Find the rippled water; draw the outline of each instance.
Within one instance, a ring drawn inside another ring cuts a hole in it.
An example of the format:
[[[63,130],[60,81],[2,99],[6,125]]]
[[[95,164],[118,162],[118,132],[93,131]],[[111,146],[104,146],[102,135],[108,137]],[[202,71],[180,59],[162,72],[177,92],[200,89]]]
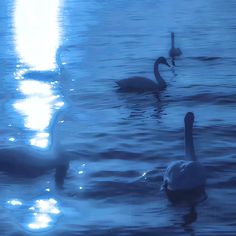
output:
[[[236,228],[235,211],[236,182],[235,171],[235,133],[236,127],[234,109],[236,94],[235,70],[236,52],[235,1],[200,0],[190,4],[187,0],[172,1],[156,0],[138,1],[134,0],[128,1],[69,0],[64,2],[54,1],[49,5],[43,1],[33,1],[45,6],[37,10],[44,19],[48,10],[51,21],[55,13],[51,14],[50,10],[58,9],[58,29],[46,21],[49,28],[48,33],[42,29],[31,13],[33,28],[23,27],[28,38],[16,37],[17,27],[13,19],[16,11],[37,12],[26,2],[18,9],[21,1],[3,0],[0,4],[0,17],[1,41],[0,45],[1,113],[0,123],[1,133],[1,163],[7,163],[5,170],[0,173],[1,235],[31,235],[38,231],[38,235],[190,235],[235,235]],[[187,111],[193,111],[195,115],[194,135],[197,157],[207,167],[208,181],[206,191],[209,198],[197,206],[198,219],[191,225],[183,226],[183,218],[190,210],[184,206],[173,206],[160,190],[163,172],[170,161],[182,159],[184,154],[183,133],[183,117]],[[134,75],[142,75],[153,79],[153,63],[158,56],[168,56],[170,45],[170,34],[173,30],[176,34],[176,44],[183,50],[183,56],[176,61],[175,74],[163,66],[161,73],[169,85],[167,89],[158,95],[150,93],[132,94],[118,92],[115,81]],[[56,131],[64,157],[71,160],[63,190],[55,189],[53,164],[46,168],[48,151],[34,146],[46,147],[50,136],[50,121],[56,113],[58,121]],[[18,150],[39,154],[40,158],[35,161],[24,155],[17,157]],[[29,50],[24,59],[19,51],[18,39]],[[46,162],[41,169],[40,163],[42,159]],[[61,66],[58,68],[58,52]],[[57,52],[50,48],[51,42]]]

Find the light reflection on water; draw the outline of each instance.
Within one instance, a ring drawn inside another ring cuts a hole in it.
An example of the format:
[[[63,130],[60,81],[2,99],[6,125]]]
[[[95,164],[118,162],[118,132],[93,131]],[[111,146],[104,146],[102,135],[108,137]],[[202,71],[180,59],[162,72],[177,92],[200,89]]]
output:
[[[235,98],[235,22],[233,0],[225,2],[219,0],[197,1],[197,7],[190,6],[186,0],[170,1],[118,1],[79,1],[66,1],[65,12],[61,19],[65,26],[66,45],[72,50],[68,53],[70,73],[74,81],[70,98],[73,105],[68,116],[69,121],[64,132],[65,141],[78,156],[78,160],[71,163],[69,177],[65,182],[65,188],[58,201],[66,205],[66,209],[60,209],[63,213],[63,220],[59,221],[55,231],[47,233],[54,235],[97,235],[108,235],[114,233],[122,235],[191,235],[183,231],[180,225],[186,209],[173,206],[168,202],[164,194],[159,191],[162,181],[162,172],[169,162],[183,157],[184,144],[183,135],[183,114],[190,110],[196,112],[196,150],[209,172],[209,182],[207,189],[209,200],[199,207],[198,221],[191,227],[196,231],[196,235],[223,235],[227,233],[233,235],[235,231],[235,205],[233,196],[235,195],[235,131],[235,120],[232,115]],[[127,94],[116,93],[114,81],[134,75],[143,75],[153,79],[153,60],[159,56],[168,54],[171,29],[176,32],[177,45],[184,51],[183,57],[176,61],[176,78],[172,79],[171,75],[163,73],[163,77],[169,83],[167,90],[162,93],[159,101],[153,95]],[[45,180],[53,180],[51,171],[43,177],[26,180],[12,177],[6,181],[2,178],[1,195],[9,197],[11,191],[13,196],[24,200],[39,195],[39,189],[51,188],[50,194],[54,194],[53,184],[45,184]],[[5,219],[19,210],[19,219],[9,221],[15,231],[19,230],[17,223],[21,224],[23,206],[18,206],[12,211],[2,212],[2,229],[5,225]],[[33,212],[29,209],[34,203],[26,207],[26,212],[30,215],[25,222],[25,228],[29,229],[28,225],[35,222]],[[21,84],[25,75],[24,66],[19,64],[19,80],[12,82]],[[86,174],[79,174],[83,169],[77,166],[79,161],[86,162],[89,168]],[[90,28],[91,19],[97,19],[98,25]],[[0,235],[24,235],[28,232],[10,233]],[[93,6],[104,3],[104,9],[98,10]],[[215,60],[205,60],[205,56],[210,57],[220,56]],[[27,79],[41,79],[39,73],[34,76]],[[82,226],[86,226],[88,233],[83,233]],[[80,25],[88,25],[88,32]],[[227,35],[223,41],[221,35]]]
[[[54,0],[50,1],[44,0],[17,0],[16,3],[14,18],[15,40],[15,47],[19,57],[21,64],[17,66],[17,70],[14,77],[19,81],[19,86],[17,90],[25,97],[23,99],[19,99],[12,105],[24,118],[24,124],[25,128],[36,132],[35,136],[29,140],[30,144],[42,148],[48,147],[50,135],[47,131],[51,121],[51,119],[56,110],[61,108],[64,104],[59,95],[55,93],[57,81],[51,82],[51,77],[59,79],[60,65],[57,65],[58,59],[59,37],[60,39],[58,17],[60,0]],[[23,79],[26,74],[34,75],[33,79],[31,78]],[[48,71],[46,79],[41,77]],[[39,80],[44,80],[43,82]]]
[[[57,221],[59,214],[60,216],[61,211],[59,208],[57,200],[53,198],[45,198],[41,199],[38,199],[31,203],[24,202],[18,199],[11,199],[7,201],[7,205],[6,207],[12,210],[15,209],[15,210],[20,208],[20,210],[23,214],[24,211],[26,217],[22,222],[28,230],[32,230],[34,231],[41,230],[45,230],[53,226],[53,224]]]
[[[14,108],[24,115],[25,119],[25,127],[29,129],[37,131],[35,137],[30,140],[31,145],[37,146],[43,148],[48,146],[48,142],[49,134],[45,131],[49,125],[54,109],[57,109],[64,105],[63,101],[57,100],[61,97],[58,95],[54,95],[52,88],[50,84],[43,83],[39,81],[32,81],[28,80],[26,81],[21,81],[19,88],[20,92],[25,95],[24,99],[17,100],[14,105]]]
[[[7,203],[12,206],[21,206],[22,204],[22,202],[20,200],[16,199],[10,199],[12,200],[8,200]]]
[[[60,213],[60,211],[57,205],[57,201],[55,199],[51,198],[49,199],[42,199],[36,200],[34,206],[30,207],[29,210],[31,210],[33,215],[31,223],[28,224],[28,228],[34,230],[44,229],[50,227],[53,222],[55,221],[54,216],[59,215]]]
[[[56,51],[59,46],[59,36],[58,13],[60,0],[53,0],[49,1],[45,0],[17,0],[16,5],[14,18],[15,30],[15,38],[16,48],[19,55],[22,60],[22,62],[34,70],[54,70],[56,65],[55,57],[56,55]]]

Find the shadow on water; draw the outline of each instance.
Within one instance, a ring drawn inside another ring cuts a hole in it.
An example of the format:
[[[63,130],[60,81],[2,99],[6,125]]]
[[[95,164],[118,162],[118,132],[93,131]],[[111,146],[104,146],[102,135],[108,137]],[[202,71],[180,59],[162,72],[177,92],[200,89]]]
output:
[[[222,57],[207,56],[197,56],[195,57],[187,57],[187,59],[197,60],[200,61],[210,61],[221,60],[224,58]]]
[[[128,236],[160,236],[169,236],[171,235],[176,236],[194,236],[196,235],[194,229],[190,227],[182,230],[177,227],[151,227],[139,226],[141,227],[136,226],[113,227],[114,228],[105,227],[99,226],[101,225],[95,225],[93,224],[88,227],[84,227],[82,226],[80,230],[76,230],[72,233],[66,235],[70,236],[81,235],[102,236],[108,236],[112,235],[117,236],[123,235]],[[62,236],[64,232],[63,232],[58,236]]]

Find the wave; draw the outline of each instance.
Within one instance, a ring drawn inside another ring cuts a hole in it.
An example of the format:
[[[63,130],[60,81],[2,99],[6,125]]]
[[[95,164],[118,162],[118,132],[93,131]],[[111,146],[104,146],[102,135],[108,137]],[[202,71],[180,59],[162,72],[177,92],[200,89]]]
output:
[[[236,94],[234,93],[230,94],[226,94],[222,93],[221,94],[217,93],[212,93],[204,92],[206,93],[201,93],[189,96],[182,97],[179,97],[177,101],[179,102],[182,101],[190,101],[198,103],[209,103],[217,105],[223,105],[234,104],[236,101]],[[176,99],[167,99],[166,102],[176,102]]]
[[[193,60],[205,61],[209,61],[220,60],[225,59],[223,57],[213,56],[199,56],[195,57],[186,57]]]

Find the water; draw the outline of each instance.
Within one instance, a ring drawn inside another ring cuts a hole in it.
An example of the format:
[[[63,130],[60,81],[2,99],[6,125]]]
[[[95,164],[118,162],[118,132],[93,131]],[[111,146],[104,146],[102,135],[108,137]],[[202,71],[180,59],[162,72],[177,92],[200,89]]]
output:
[[[52,1],[51,5],[44,1],[33,1],[37,6],[36,10],[26,2],[17,10],[44,16],[44,27],[48,26],[48,32],[41,28],[36,18],[32,18],[36,23],[26,27],[27,21],[18,26],[27,37],[16,36],[15,11],[22,1],[5,0],[0,3],[1,15],[0,22],[1,34],[0,53],[1,103],[1,150],[26,150],[38,152],[47,160],[47,146],[51,136],[50,126],[55,115],[58,120],[56,131],[65,157],[71,160],[63,191],[56,189],[54,182],[54,168],[41,173],[37,167],[40,162],[21,161],[22,155],[17,159],[18,173],[9,167],[7,172],[1,172],[1,215],[0,235],[52,235],[206,235],[235,235],[236,227],[235,215],[236,207],[234,203],[236,193],[235,160],[235,118],[233,114],[236,88],[235,75],[236,49],[235,26],[236,20],[234,16],[236,5],[233,0],[223,2],[219,0],[199,1],[190,4],[187,0],[110,1],[86,0],[60,2]],[[207,193],[208,199],[197,206],[198,219],[193,224],[183,227],[183,217],[190,210],[184,206],[173,206],[160,190],[164,168],[172,161],[181,159],[184,155],[183,132],[183,117],[187,111],[193,111],[195,115],[194,136],[197,155],[208,171]],[[176,44],[183,50],[183,56],[176,61],[175,75],[167,68],[161,66],[161,73],[169,87],[158,96],[150,93],[140,94],[128,94],[118,92],[114,81],[134,75],[146,76],[153,79],[153,64],[156,57],[168,55],[171,31],[176,31]],[[1,156],[11,162],[12,152],[1,151]],[[56,51],[60,45],[59,58]],[[53,22],[54,17],[58,17],[57,23]],[[22,58],[24,49],[28,53]],[[19,51],[19,45],[23,45],[23,49]],[[29,39],[34,34],[38,36]]]

